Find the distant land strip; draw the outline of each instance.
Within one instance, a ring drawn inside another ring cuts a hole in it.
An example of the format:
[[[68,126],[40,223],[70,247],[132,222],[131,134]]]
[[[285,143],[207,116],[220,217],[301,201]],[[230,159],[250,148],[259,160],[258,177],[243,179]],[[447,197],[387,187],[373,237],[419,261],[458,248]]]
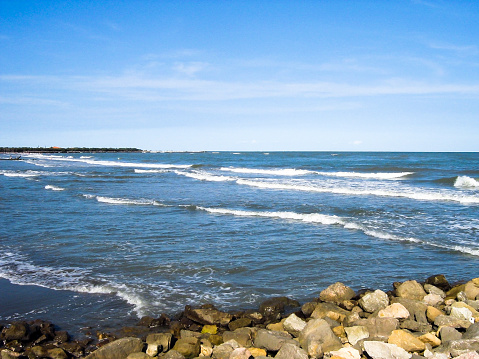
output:
[[[111,153],[126,152],[144,152],[140,149],[134,148],[103,148],[81,147],[68,147],[70,148],[52,147],[47,148],[41,147],[0,147],[0,153],[98,153],[107,152]]]

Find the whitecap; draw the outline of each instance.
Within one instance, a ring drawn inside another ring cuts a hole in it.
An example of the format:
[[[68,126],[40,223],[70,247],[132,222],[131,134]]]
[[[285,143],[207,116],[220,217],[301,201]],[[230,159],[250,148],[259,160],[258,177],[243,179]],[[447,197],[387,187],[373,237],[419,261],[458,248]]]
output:
[[[284,176],[306,175],[314,172],[306,170],[290,169],[265,169],[243,168],[223,167],[219,169],[222,171],[227,171],[236,173],[253,174],[273,175]]]
[[[466,176],[458,176],[454,184],[455,187],[462,188],[470,188],[468,189],[475,188],[479,188],[479,181],[476,180],[476,179]]]
[[[52,185],[47,185],[46,184],[45,189],[56,191],[62,191],[66,189],[64,188]]]
[[[236,178],[228,176],[219,176],[210,174],[206,172],[199,171],[189,172],[179,171],[175,171],[176,174],[203,181],[219,182],[228,181],[234,181],[237,179]]]

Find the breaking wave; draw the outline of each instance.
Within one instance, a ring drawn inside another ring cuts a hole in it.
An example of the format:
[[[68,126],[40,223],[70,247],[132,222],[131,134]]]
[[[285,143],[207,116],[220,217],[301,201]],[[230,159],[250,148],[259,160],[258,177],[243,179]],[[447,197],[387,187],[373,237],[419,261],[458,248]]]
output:
[[[458,176],[454,184],[455,187],[461,188],[465,188],[474,189],[479,188],[479,181],[476,180],[476,179],[466,176]]]
[[[62,191],[66,189],[64,188],[52,185],[47,185],[46,184],[45,189],[56,191]]]
[[[85,194],[86,195],[82,195],[86,198],[95,198],[98,202],[117,205],[145,205],[162,206],[166,206],[160,202],[154,200],[140,199],[117,198],[100,196]]]

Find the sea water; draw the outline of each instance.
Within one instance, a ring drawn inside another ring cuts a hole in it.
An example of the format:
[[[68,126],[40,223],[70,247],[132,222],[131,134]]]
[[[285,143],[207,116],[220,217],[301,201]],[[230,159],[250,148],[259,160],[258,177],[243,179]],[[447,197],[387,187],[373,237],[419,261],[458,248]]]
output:
[[[8,284],[0,295],[0,320],[44,318],[72,331],[84,326],[112,327],[137,321],[140,316],[174,315],[188,304],[212,303],[222,310],[254,308],[267,297],[285,295],[301,301],[310,300],[329,284],[340,281],[357,290],[363,288],[392,289],[392,282],[410,279],[423,280],[434,274],[443,274],[452,282],[479,276],[479,153],[255,152],[184,152],[178,153],[23,154],[23,161],[0,161],[0,278]]]

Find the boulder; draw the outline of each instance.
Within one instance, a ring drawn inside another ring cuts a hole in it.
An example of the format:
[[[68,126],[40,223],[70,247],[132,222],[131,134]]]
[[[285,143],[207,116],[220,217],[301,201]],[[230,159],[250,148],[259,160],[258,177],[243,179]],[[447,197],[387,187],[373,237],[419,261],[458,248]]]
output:
[[[127,358],[125,359],[151,359],[151,356],[143,352],[135,352],[137,353],[133,353],[129,354]]]
[[[67,359],[69,358],[68,354],[63,350],[64,349],[58,348],[47,349],[48,357],[51,359]]]
[[[185,359],[185,357],[180,353],[175,350],[170,350],[161,358],[164,359]]]
[[[301,347],[307,351],[309,356],[316,357],[321,356],[323,353],[342,348],[342,341],[335,335],[326,321],[322,319],[312,319],[307,323],[305,327],[301,332],[298,339]]]
[[[359,359],[361,358],[360,353],[357,349],[350,347],[344,347],[336,351],[331,351],[330,354],[334,357],[336,357],[346,359]]]
[[[315,308],[311,315],[312,318],[317,319],[323,319],[327,317],[331,319],[339,322],[343,322],[351,313],[347,311],[332,303],[318,303]]]
[[[266,350],[260,348],[250,347],[248,349],[253,357],[255,358],[258,357],[266,357],[267,355],[267,354]]]
[[[292,339],[292,337],[289,333],[285,332],[280,332],[263,329],[259,329],[254,340],[254,346],[260,348],[266,349],[268,351],[278,351],[284,343],[290,343],[298,346],[298,343]]]
[[[144,344],[141,339],[132,337],[127,337],[119,339],[107,344],[96,350],[87,356],[86,359],[111,359],[126,358],[129,354],[142,351],[144,346]]]
[[[456,302],[451,305],[451,311],[453,307],[454,308],[464,308],[468,309],[471,313],[471,317],[477,319],[479,319],[479,313],[476,309],[465,302]],[[469,320],[471,319],[470,317]],[[472,323],[472,320],[471,321]]]
[[[308,359],[308,355],[306,351],[303,349],[293,344],[287,343],[282,346],[278,352],[275,357],[277,359]]]
[[[227,325],[232,319],[232,315],[228,313],[219,311],[219,310],[213,308],[195,309],[191,309],[187,306],[184,313],[187,318],[195,322],[205,325]]]
[[[401,304],[407,309],[410,314],[409,320],[412,320],[423,323],[427,323],[427,318],[426,313],[428,306],[420,301],[412,299],[404,298],[394,298],[391,302]]]
[[[352,327],[345,327],[344,329],[347,335],[348,342],[352,345],[354,345],[359,341],[363,339],[369,338],[369,332],[366,326],[354,326]]]
[[[472,300],[479,299],[479,277],[471,280],[472,281],[467,282],[465,286],[464,291],[468,299]]]
[[[249,347],[252,345],[253,329],[254,328],[244,327],[243,328],[239,328],[234,331],[227,331],[223,333],[223,342],[227,342],[231,340],[235,340],[238,344],[245,347]]]
[[[400,322],[400,328],[403,329],[407,329],[411,331],[417,332],[421,332],[423,333],[432,331],[432,326],[428,323],[418,322],[411,320],[404,320]]]
[[[211,342],[207,339],[200,339],[200,352],[199,356],[210,357],[211,357],[213,350],[213,346]]]
[[[319,300],[326,302],[332,302],[338,304],[346,300],[349,300],[355,296],[355,292],[349,287],[340,282],[336,282],[325,289],[320,293]]]
[[[408,332],[404,330],[394,330],[388,339],[388,344],[394,344],[402,348],[408,352],[417,352],[424,351],[426,347],[425,348],[425,343]]]
[[[479,354],[475,351],[471,351],[460,355],[453,359],[479,359]]]
[[[454,357],[467,353],[471,351],[479,351],[479,340],[475,339],[460,339],[458,340],[452,340],[445,342],[439,347],[435,348],[435,352],[450,354]]]
[[[441,345],[441,340],[433,333],[427,333],[425,334],[420,336],[417,338],[423,342],[423,343],[431,345],[431,347],[436,347],[440,345]]]
[[[306,325],[305,321],[301,319],[293,313],[289,316],[286,319],[283,323],[283,326],[286,331],[295,337],[298,337],[300,332],[303,330]]]
[[[232,331],[236,330],[236,329],[244,327],[248,327],[252,325],[252,319],[245,317],[243,317],[232,321],[228,324],[228,328]]]
[[[204,325],[201,331],[202,334],[217,334],[218,330],[218,327],[215,325]],[[228,325],[229,325],[232,323],[230,322]]]
[[[20,341],[26,341],[29,339],[28,336],[28,326],[26,323],[22,322],[13,322],[4,332],[4,339],[7,341],[19,340]]]
[[[236,341],[232,340],[229,341],[224,343],[220,345],[213,348],[212,358],[215,359],[228,359],[235,349],[239,348],[240,346]]]
[[[435,275],[426,279],[425,284],[433,285],[434,286],[444,291],[445,292],[450,291],[451,287],[444,275]]]
[[[402,348],[401,348],[394,344],[385,343],[377,341],[364,341],[364,348],[367,353],[371,358],[376,359],[409,359],[413,356]]]
[[[283,324],[283,323],[285,319],[283,319],[279,322],[275,323],[271,323],[266,326],[266,329],[273,331],[285,331]]]
[[[461,307],[452,307],[451,309],[450,316],[458,319],[463,320],[470,321],[472,324],[474,321],[471,310],[467,309],[469,308]],[[472,318],[472,323],[471,321]]]
[[[440,338],[442,342],[445,342],[453,340],[457,340],[462,339],[463,335],[453,327],[449,327],[445,326],[445,327],[440,328],[439,333]]]
[[[229,359],[249,359],[252,355],[248,349],[246,348],[236,348],[238,349],[234,349],[232,353],[230,354]]]
[[[184,338],[179,338],[172,349],[178,352],[186,358],[193,358],[198,356],[200,352],[200,342],[198,338],[192,337],[188,337]]]
[[[470,327],[472,323],[470,321],[464,320],[449,316],[444,315],[440,315],[435,318],[434,323],[437,327],[446,326],[452,327],[455,328],[464,328],[466,329]]]
[[[437,294],[428,294],[423,298],[422,302],[429,306],[436,306],[443,303],[444,301],[443,297]]]
[[[446,293],[441,289],[433,285],[429,284],[424,284],[424,289],[428,294],[432,294],[439,295],[440,297],[444,299],[446,297]]]
[[[146,338],[146,342],[148,346],[146,353],[151,356],[155,356],[159,353],[163,352],[164,353],[170,349],[172,337],[172,334],[168,333],[155,333],[149,334]]]
[[[389,303],[389,299],[387,294],[381,290],[377,290],[366,294],[358,301],[360,306],[365,312],[372,313],[379,310],[383,309],[387,307]]]
[[[408,310],[402,304],[398,303],[394,303],[381,310],[378,313],[378,317],[387,317],[399,319],[404,319],[409,318],[410,314]]]
[[[0,353],[0,358],[3,359],[14,359],[21,358],[21,359],[25,358],[22,354],[22,353],[17,352],[7,349],[2,349]]]
[[[479,339],[479,322],[471,325],[466,331],[463,336],[463,339]]]
[[[286,297],[275,297],[267,300],[263,302],[260,306],[259,311],[264,318],[268,321],[280,320],[282,314],[284,313],[286,308],[295,308],[300,306],[299,302],[293,300]]]
[[[426,311],[426,315],[427,319],[430,323],[434,323],[434,320],[440,315],[445,315],[445,313],[438,309],[432,306],[428,306]]]
[[[410,299],[415,300],[422,300],[426,295],[426,293],[424,289],[421,284],[414,280],[409,280],[399,285],[396,289],[396,294],[398,297]]]
[[[369,338],[376,338],[386,340],[388,339],[392,332],[394,330],[398,329],[399,325],[399,321],[394,318],[380,318],[376,317],[376,318],[361,319],[355,322],[354,321],[354,325],[362,326],[366,327],[369,333]]]

